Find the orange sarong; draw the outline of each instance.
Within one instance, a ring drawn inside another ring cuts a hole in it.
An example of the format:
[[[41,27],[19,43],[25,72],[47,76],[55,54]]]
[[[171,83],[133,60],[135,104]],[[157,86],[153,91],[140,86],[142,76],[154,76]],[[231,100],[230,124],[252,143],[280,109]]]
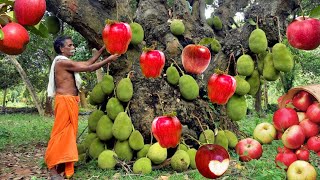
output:
[[[45,156],[45,161],[49,169],[51,169],[56,165],[65,163],[65,176],[70,177],[74,174],[74,162],[78,161],[78,153],[76,141],[76,138],[78,127],[79,97],[70,95],[56,95],[55,100],[55,118],[54,123]]]

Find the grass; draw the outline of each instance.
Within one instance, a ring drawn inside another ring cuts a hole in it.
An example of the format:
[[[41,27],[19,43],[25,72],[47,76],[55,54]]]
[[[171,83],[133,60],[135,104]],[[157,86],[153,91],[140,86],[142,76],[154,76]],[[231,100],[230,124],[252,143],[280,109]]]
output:
[[[12,114],[8,115],[0,115],[0,151],[3,151],[8,145],[16,147],[28,145],[29,144],[42,143],[46,144],[49,139],[50,134],[53,123],[53,118],[47,117],[43,117],[33,114]],[[258,160],[253,160],[249,162],[240,162],[234,150],[229,150],[232,161],[227,172],[220,179],[251,179],[260,180],[271,179],[278,180],[286,179],[286,172],[283,170],[276,167],[274,160],[277,153],[276,149],[279,146],[283,146],[281,141],[275,139],[271,144],[263,145],[263,156]],[[156,170],[148,175],[138,175],[126,173],[122,168],[118,168],[115,170],[103,170],[98,168],[96,160],[92,160],[84,165],[81,165],[76,168],[74,179],[140,179],[144,180],[153,179],[157,179],[164,176],[169,177],[170,180],[191,179],[204,179],[197,170],[190,170],[180,173],[174,172],[170,167],[166,167],[160,170]],[[269,115],[265,118],[260,118],[253,116],[239,122],[240,129],[252,137],[252,133],[256,125],[262,122],[272,122],[272,115]],[[311,155],[311,163],[316,169],[318,174],[317,179],[320,179],[319,159],[314,152]],[[80,116],[78,136],[86,128],[88,116]],[[84,134],[88,133],[85,130]],[[38,163],[43,164],[43,161]]]

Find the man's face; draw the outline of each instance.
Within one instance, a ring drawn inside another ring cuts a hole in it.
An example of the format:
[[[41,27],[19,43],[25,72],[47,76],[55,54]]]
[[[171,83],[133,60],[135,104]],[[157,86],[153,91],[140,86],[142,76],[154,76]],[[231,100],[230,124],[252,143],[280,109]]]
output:
[[[67,56],[69,57],[74,55],[75,49],[74,45],[71,39],[66,39],[64,45],[64,47],[60,48],[63,55]]]

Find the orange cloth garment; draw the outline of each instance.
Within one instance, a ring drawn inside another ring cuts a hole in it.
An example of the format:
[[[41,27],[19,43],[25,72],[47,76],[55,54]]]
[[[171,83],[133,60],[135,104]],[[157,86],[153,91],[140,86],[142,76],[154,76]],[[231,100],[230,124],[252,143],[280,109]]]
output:
[[[55,118],[54,123],[45,156],[45,161],[49,169],[50,169],[59,164],[66,163],[65,174],[67,176],[72,176],[74,172],[74,163],[72,162],[78,161],[78,153],[76,141],[76,137],[78,128],[79,96],[65,95],[56,95],[55,100]]]

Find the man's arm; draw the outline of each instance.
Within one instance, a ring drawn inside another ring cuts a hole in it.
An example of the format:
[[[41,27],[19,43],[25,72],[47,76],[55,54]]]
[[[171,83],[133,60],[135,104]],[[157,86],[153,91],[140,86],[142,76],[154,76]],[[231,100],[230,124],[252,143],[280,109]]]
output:
[[[101,55],[103,52],[104,49],[105,51],[105,44],[101,49],[94,54],[92,58],[91,58],[86,61],[78,62],[88,66],[95,63]]]

